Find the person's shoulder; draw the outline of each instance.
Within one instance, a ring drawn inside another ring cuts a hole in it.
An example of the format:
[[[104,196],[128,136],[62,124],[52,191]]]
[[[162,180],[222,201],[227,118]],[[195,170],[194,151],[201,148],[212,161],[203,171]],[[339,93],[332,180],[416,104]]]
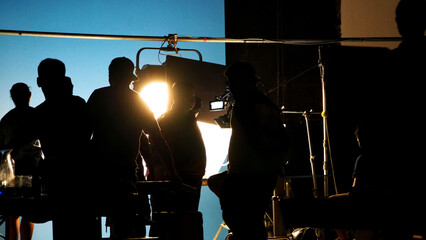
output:
[[[41,110],[45,108],[47,106],[47,102],[45,101],[43,101],[43,102],[39,104],[39,105],[35,107],[35,110],[36,112]]]
[[[111,88],[109,87],[103,87],[101,88],[95,89],[92,93],[91,95],[94,96],[92,95],[97,95],[106,93],[111,91]]]
[[[94,99],[100,98],[101,97],[107,94],[111,91],[110,87],[103,87],[101,88],[95,89],[90,96],[88,102],[90,102]]]
[[[84,104],[87,102],[81,97],[76,95],[72,95],[71,98],[74,103],[79,104]]]
[[[16,108],[14,108],[10,110],[1,118],[3,119],[9,117],[11,115],[13,115],[16,110]]]
[[[0,119],[0,124],[4,124],[5,122],[9,121],[10,117],[11,119],[15,111],[15,109],[13,109],[9,111]]]

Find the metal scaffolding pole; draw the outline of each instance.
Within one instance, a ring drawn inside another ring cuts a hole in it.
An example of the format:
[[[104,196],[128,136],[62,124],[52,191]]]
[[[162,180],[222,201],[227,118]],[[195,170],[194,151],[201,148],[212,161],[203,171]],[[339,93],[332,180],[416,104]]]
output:
[[[259,38],[244,38],[240,39],[230,38],[200,37],[182,36],[178,35],[178,41],[183,42],[229,43],[241,43],[254,44],[252,43],[261,44],[259,43],[268,44],[277,44],[300,45],[319,45],[332,44],[344,42],[388,42],[401,41],[402,37],[370,37],[348,38],[326,39],[281,39],[271,40]],[[9,30],[0,30],[0,35],[28,36],[35,37],[47,37],[64,38],[87,39],[110,40],[120,40],[143,41],[164,41],[171,36],[145,36],[123,35],[95,34],[71,33],[49,32],[31,31]],[[171,35],[176,36],[176,33]]]

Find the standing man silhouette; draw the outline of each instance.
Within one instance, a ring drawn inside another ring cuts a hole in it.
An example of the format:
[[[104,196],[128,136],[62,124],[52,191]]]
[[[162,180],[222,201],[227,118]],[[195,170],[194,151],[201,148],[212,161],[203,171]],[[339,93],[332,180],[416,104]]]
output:
[[[194,109],[195,100],[193,87],[190,83],[184,82],[176,82],[172,88],[172,95],[173,103],[172,108],[160,117],[158,121],[165,139],[169,145],[172,152],[177,173],[184,183],[197,189],[196,193],[190,193],[180,192],[175,200],[177,211],[198,211],[202,181],[205,172],[206,162],[206,152],[203,140],[195,116],[197,109]]]
[[[28,86],[24,83],[16,83],[11,87],[10,94],[15,106],[15,108],[9,111],[0,121],[0,149],[13,149],[12,156],[15,161],[15,175],[33,175],[36,167],[35,155],[31,153],[31,147],[33,142],[36,138],[34,122],[34,118],[35,110],[30,105],[31,92]],[[31,239],[34,227],[34,223],[30,222],[26,217],[23,217],[19,226],[19,216],[9,216],[9,234],[8,238],[11,240],[17,240],[20,233],[22,240],[26,240]]]
[[[81,200],[85,197],[87,182],[87,173],[85,167],[87,163],[85,156],[88,143],[90,138],[89,123],[87,107],[85,100],[72,94],[73,85],[70,78],[65,76],[65,65],[62,61],[55,59],[47,58],[40,62],[38,69],[38,73],[37,84],[42,90],[45,97],[45,101],[36,107],[36,116],[37,132],[45,158],[42,170],[42,175],[46,180],[49,198],[55,201],[56,205],[61,207],[53,219],[53,234],[55,239],[69,239],[74,237],[69,232],[69,228],[79,222],[79,230],[87,235],[94,234],[94,230],[92,223],[89,218],[85,216],[85,212],[83,208],[84,204]]]
[[[401,179],[395,186],[399,196],[414,198],[418,198],[426,182],[422,176],[424,175],[423,159],[424,151],[423,152],[424,145],[422,139],[426,130],[425,126],[422,122],[414,123],[412,118],[408,115],[415,114],[424,107],[424,91],[421,85],[426,78],[426,38],[425,34],[426,26],[426,0],[401,0],[396,9],[396,21],[398,29],[403,40],[397,48],[392,50],[389,67],[390,76],[386,83],[387,105],[388,109],[384,109],[384,112],[391,112],[397,109],[404,110],[402,114],[389,123],[388,129],[394,128],[394,126],[400,126],[397,131],[392,132],[392,137],[393,141],[388,141],[392,162],[387,164],[394,167],[389,171],[398,173]]]
[[[282,170],[287,143],[286,133],[281,118],[280,111],[267,96],[256,89],[257,78],[255,70],[252,65],[246,62],[238,62],[229,66],[225,71],[225,77],[227,78],[230,90],[235,100],[231,118],[232,133],[228,153],[228,172],[214,176],[209,179],[209,187],[219,195],[224,221],[230,228],[234,240],[251,239],[261,240],[267,238],[264,223],[264,214],[275,187],[278,176]]]
[[[98,89],[93,92],[88,101],[90,114],[93,127],[92,147],[94,155],[93,161],[99,174],[100,187],[100,194],[106,197],[125,200],[135,191],[136,175],[137,167],[141,165],[136,163],[140,150],[141,135],[145,133],[149,135],[149,140],[152,146],[168,164],[168,174],[172,179],[175,175],[170,151],[160,132],[157,122],[153,114],[138,93],[129,88],[130,84],[138,78],[133,74],[134,64],[129,58],[120,57],[112,60],[109,66],[109,80],[110,86]],[[111,216],[111,237],[125,238],[131,236],[133,231],[132,224],[135,220],[133,216]],[[143,204],[145,216],[149,214],[149,205],[147,196],[143,196]]]

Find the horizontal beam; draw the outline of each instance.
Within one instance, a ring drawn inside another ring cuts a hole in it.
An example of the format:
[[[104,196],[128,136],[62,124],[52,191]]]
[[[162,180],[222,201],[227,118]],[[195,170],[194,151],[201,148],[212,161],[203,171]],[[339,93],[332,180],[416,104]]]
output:
[[[326,39],[283,39],[271,40],[259,38],[245,38],[241,39],[231,38],[198,37],[183,36],[178,36],[178,42],[198,42],[221,43],[240,43],[254,44],[252,43],[261,44],[277,44],[300,45],[322,45],[339,43],[344,42],[390,42],[401,41],[402,37],[366,37],[348,38]],[[159,41],[164,42],[169,36],[145,36],[123,35],[92,34],[72,33],[49,32],[31,31],[4,30],[0,30],[0,35],[10,35],[21,36],[42,37],[67,38],[86,39],[109,40],[120,40],[143,41]]]

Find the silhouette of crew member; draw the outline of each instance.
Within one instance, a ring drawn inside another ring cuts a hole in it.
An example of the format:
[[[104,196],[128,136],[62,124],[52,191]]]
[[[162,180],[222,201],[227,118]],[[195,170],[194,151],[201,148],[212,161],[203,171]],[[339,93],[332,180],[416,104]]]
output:
[[[284,161],[284,154],[287,147],[286,133],[282,122],[279,110],[266,95],[257,90],[256,85],[257,80],[255,70],[251,64],[244,62],[238,62],[229,66],[225,71],[225,76],[228,80],[230,90],[235,100],[231,118],[232,133],[228,153],[228,173],[215,175],[209,179],[209,185],[215,193],[219,196],[223,214],[223,218],[233,234],[234,239],[266,239],[266,231],[264,225],[264,214],[273,192],[278,176],[281,172]],[[222,187],[218,186],[215,182],[219,183],[223,181]]]
[[[401,0],[396,9],[396,21],[399,32],[403,39],[399,46],[396,49],[392,50],[391,67],[391,73],[394,78],[395,90],[403,96],[394,99],[395,101],[393,105],[398,107],[409,108],[409,110],[414,110],[417,106],[417,101],[413,103],[412,101],[421,100],[422,96],[422,89],[414,86],[420,83],[419,81],[425,79],[426,73],[425,67],[426,63],[426,38],[425,34],[426,26],[426,0]]]
[[[170,151],[161,134],[156,120],[153,114],[137,92],[130,89],[129,85],[138,78],[133,74],[134,68],[132,61],[124,57],[120,57],[112,60],[109,66],[109,80],[110,86],[98,89],[93,92],[88,101],[90,114],[93,127],[92,146],[95,156],[93,160],[96,162],[98,172],[101,183],[101,194],[107,197],[111,197],[125,199],[129,197],[131,193],[135,191],[134,187],[137,179],[136,175],[137,167],[141,165],[136,163],[140,152],[140,138],[143,133],[149,134],[149,140],[153,147],[157,149],[162,159],[170,163],[169,166],[173,166]],[[111,237],[125,237],[132,234],[131,224],[134,220],[131,215],[126,218],[116,217],[111,217]],[[149,215],[149,205],[147,197],[144,195],[143,204],[145,208],[145,213]],[[174,174],[174,170],[170,173]]]
[[[85,156],[86,150],[90,137],[87,107],[85,100],[80,97],[72,95],[72,91],[73,87],[70,78],[65,76],[65,64],[59,60],[48,58],[40,62],[38,69],[38,73],[37,84],[42,90],[46,100],[36,107],[37,131],[45,158],[43,169],[43,174],[46,179],[49,197],[55,200],[59,206],[63,206],[60,213],[53,218],[53,234],[55,238],[62,239],[66,239],[70,238],[69,227],[78,222],[80,223],[80,230],[86,234],[91,234],[93,229],[91,229],[92,225],[83,221],[89,220],[84,215],[84,209],[77,209],[84,204],[80,201],[88,190],[85,189],[87,172],[85,170],[86,159]]]
[[[49,58],[39,62],[37,84],[42,90],[46,100],[36,107],[38,129],[38,133],[43,151],[46,157],[47,173],[49,180],[49,194],[53,196],[64,197],[73,194],[64,185],[72,186],[79,179],[75,177],[77,173],[81,173],[81,166],[85,164],[82,160],[90,138],[89,123],[86,101],[78,96],[72,95],[73,86],[70,78],[65,76],[65,64],[59,60]]]
[[[31,95],[29,88],[25,83],[15,83],[10,90],[11,97],[15,105],[15,108],[9,111],[0,121],[0,149],[13,149],[12,154],[15,160],[15,175],[32,175],[34,170],[34,162],[30,159],[18,159],[13,155],[19,152],[17,150],[25,145],[31,144],[36,139],[36,135],[34,127],[34,117],[35,111],[33,107],[29,106]]]
[[[387,168],[387,158],[384,158],[383,152],[385,151],[384,146],[378,143],[386,141],[384,132],[389,129],[383,129],[381,122],[371,117],[368,122],[363,122],[358,125],[355,132],[355,136],[360,150],[360,154],[356,160],[353,175],[353,185],[351,191],[351,197],[356,198],[382,198],[389,197],[391,182],[391,177]]]
[[[15,175],[33,175],[37,164],[35,156],[35,149],[31,146],[36,137],[34,126],[34,115],[35,111],[33,107],[29,106],[31,96],[31,92],[28,86],[24,83],[16,83],[11,87],[10,94],[15,106],[15,108],[9,111],[0,121],[0,149],[13,149],[12,156],[15,161]],[[19,223],[19,216],[11,216],[9,219],[9,232],[8,239],[13,240],[18,239],[19,233],[23,240],[32,238],[34,224],[25,217],[22,218],[20,226]]]
[[[197,109],[194,109],[195,99],[193,86],[187,82],[176,82],[172,88],[172,96],[173,104],[170,110],[161,116],[158,121],[164,137],[169,145],[172,152],[176,170],[183,183],[191,186],[197,189],[196,193],[190,193],[180,192],[175,200],[177,210],[186,211],[198,211],[202,179],[205,173],[206,161],[206,152],[203,140],[195,116]]]
[[[411,198],[420,192],[426,182],[423,177],[423,167],[421,158],[424,154],[422,150],[424,148],[422,139],[426,130],[424,123],[415,123],[411,116],[416,115],[419,110],[424,108],[424,90],[421,86],[426,78],[426,39],[425,35],[426,25],[426,0],[401,0],[396,9],[396,22],[400,33],[403,39],[399,46],[391,52],[390,65],[390,82],[388,86],[388,107],[387,112],[398,112],[398,117],[390,123],[389,130],[395,126],[402,126],[399,130],[394,132],[393,137],[394,141],[388,143],[394,161],[388,164],[394,166],[393,171],[400,175],[397,188],[404,189],[404,194],[397,194],[400,196],[404,195]]]

